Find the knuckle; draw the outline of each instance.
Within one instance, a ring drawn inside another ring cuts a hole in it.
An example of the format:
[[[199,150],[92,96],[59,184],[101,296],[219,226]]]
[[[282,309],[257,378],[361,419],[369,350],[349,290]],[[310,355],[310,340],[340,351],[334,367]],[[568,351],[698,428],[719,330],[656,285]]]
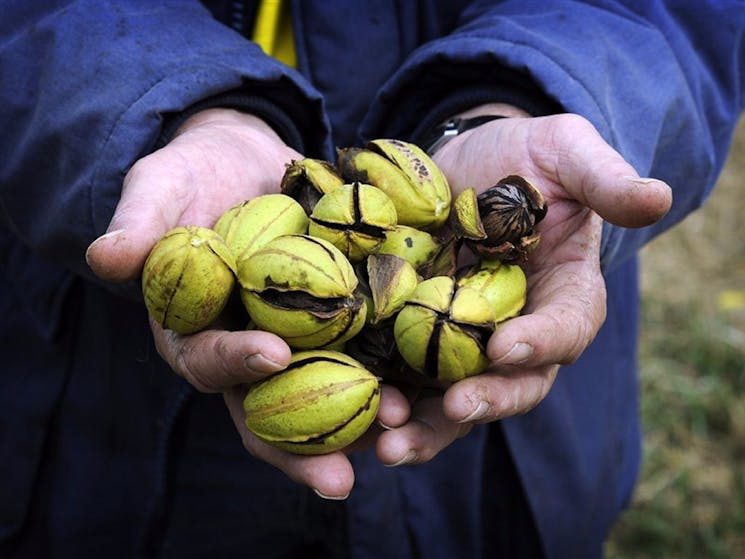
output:
[[[527,413],[537,407],[541,403],[548,393],[553,382],[545,375],[541,375],[538,379],[528,397],[527,397],[523,407],[523,413]]]
[[[504,383],[498,390],[492,391],[492,394],[487,401],[491,402],[489,413],[487,414],[488,420],[506,418],[518,414],[520,409],[520,399],[521,387],[519,382],[517,383]]]
[[[556,363],[564,365],[575,363],[594,339],[605,319],[606,311],[604,292],[599,297],[586,292],[578,295],[569,303],[563,304],[557,312],[549,316],[549,326],[553,336],[544,336],[544,341],[547,341],[547,348],[554,344],[557,350],[556,355]]]
[[[556,147],[561,146],[571,146],[575,144],[578,137],[591,137],[598,134],[594,125],[587,119],[579,114],[571,113],[563,113],[555,116],[551,122],[551,138],[553,138]]]
[[[210,384],[194,361],[194,356],[195,352],[191,344],[187,343],[182,343],[178,349],[174,357],[173,364],[173,369],[198,391],[204,393],[213,393],[214,391]]]
[[[429,421],[419,418],[414,420],[418,428],[418,433],[413,433],[414,437],[409,446],[414,450],[415,458],[411,463],[421,464],[431,460],[444,448],[450,443],[443,440],[449,437],[447,433],[447,429],[439,429]]]
[[[557,361],[559,365],[570,365],[576,363],[584,351],[588,346],[591,341],[585,333],[579,333],[575,338],[568,346],[562,358]]]
[[[242,440],[243,445],[248,454],[254,458],[261,458],[260,454],[256,447],[256,445],[254,441],[248,437],[244,436]]]
[[[147,176],[152,165],[150,155],[138,160],[131,166],[124,179],[124,184],[127,185],[130,181],[136,180],[142,176]]]
[[[473,423],[467,422],[469,423],[461,423],[457,424],[454,440],[462,438],[469,434],[473,427]]]
[[[550,145],[557,150],[571,145],[575,142],[578,135],[586,134],[590,130],[595,131],[594,126],[583,116],[573,113],[564,113],[555,115],[546,120],[548,126],[547,137],[550,141]]]
[[[556,123],[565,129],[573,131],[585,131],[589,129],[595,130],[594,125],[585,117],[576,113],[563,113],[556,116]]]
[[[232,351],[230,340],[226,334],[221,334],[215,339],[213,347],[216,359],[219,366],[226,375],[230,375],[234,369],[232,363],[233,349]]]

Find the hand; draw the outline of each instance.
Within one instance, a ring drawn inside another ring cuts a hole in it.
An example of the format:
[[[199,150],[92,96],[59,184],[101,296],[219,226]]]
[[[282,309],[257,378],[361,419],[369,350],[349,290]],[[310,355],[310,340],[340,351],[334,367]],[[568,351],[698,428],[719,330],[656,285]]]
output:
[[[163,234],[179,224],[212,227],[225,210],[242,201],[277,190],[287,163],[302,156],[284,144],[271,128],[258,118],[228,109],[212,109],[201,112],[187,120],[168,145],[138,161],[125,177],[120,200],[106,234],[91,243],[86,255],[90,268],[102,279],[113,282],[137,279],[152,247]],[[266,445],[248,431],[243,424],[242,402],[247,385],[286,367],[290,358],[290,349],[279,337],[266,332],[211,329],[185,337],[162,328],[151,319],[151,328],[158,351],[171,368],[199,391],[222,393],[245,446],[251,454],[278,467],[294,480],[307,485],[328,498],[343,498],[350,492],[354,479],[351,463],[342,452],[316,457],[295,456]],[[396,390],[386,388],[382,394],[379,418],[385,425],[400,425],[408,416],[408,403]]]
[[[549,206],[547,217],[540,223],[541,241],[524,268],[528,279],[528,301],[522,315],[501,325],[488,341],[487,354],[492,363],[488,372],[453,384],[437,404],[431,398],[412,407],[412,420],[401,428],[383,433],[378,442],[378,453],[384,464],[426,461],[458,437],[465,434],[472,423],[484,423],[530,411],[548,394],[560,365],[574,362],[591,342],[604,321],[606,310],[606,290],[599,263],[602,219],[623,227],[640,227],[654,223],[665,215],[671,204],[671,189],[661,181],[639,177],[632,167],[605,142],[590,123],[577,115],[566,114],[532,119],[512,108],[507,109],[513,118],[493,121],[454,138],[434,156],[456,193],[472,185],[479,193],[509,174],[521,174],[541,190]],[[488,113],[505,114],[505,107],[484,107],[466,116]]]

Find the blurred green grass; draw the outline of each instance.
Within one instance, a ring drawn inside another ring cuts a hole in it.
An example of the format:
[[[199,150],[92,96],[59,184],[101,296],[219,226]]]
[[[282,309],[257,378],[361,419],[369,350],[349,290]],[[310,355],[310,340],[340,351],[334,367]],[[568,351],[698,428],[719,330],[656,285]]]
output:
[[[644,459],[634,501],[616,525],[605,548],[608,559],[683,558],[722,558],[745,557],[745,219],[745,118],[740,123],[728,162],[708,203],[681,224],[648,245],[642,252],[642,312],[639,356],[641,383],[641,406],[644,431]]]

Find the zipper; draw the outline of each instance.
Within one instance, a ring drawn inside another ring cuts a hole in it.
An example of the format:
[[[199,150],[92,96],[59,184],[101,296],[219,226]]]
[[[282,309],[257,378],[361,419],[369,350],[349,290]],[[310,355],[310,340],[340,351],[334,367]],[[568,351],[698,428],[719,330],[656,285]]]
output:
[[[245,37],[250,38],[252,33],[255,20],[258,9],[259,1],[249,2],[238,0],[233,0],[230,4],[230,8],[228,16],[229,20],[227,23],[230,27]]]

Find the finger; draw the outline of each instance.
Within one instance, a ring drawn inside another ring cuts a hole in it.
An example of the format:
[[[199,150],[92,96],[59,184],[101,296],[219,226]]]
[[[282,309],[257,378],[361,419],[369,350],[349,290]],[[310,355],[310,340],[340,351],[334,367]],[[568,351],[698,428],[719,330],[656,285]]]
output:
[[[451,386],[445,394],[443,400],[444,415],[450,420],[459,424],[483,423],[528,412],[544,399],[551,387],[558,371],[557,365],[535,368],[511,368],[498,372],[489,372],[464,379]]]
[[[410,421],[398,428],[384,432],[379,437],[376,449],[379,458],[384,465],[394,466],[427,462],[457,439],[467,434],[472,426],[467,423],[454,423],[445,417],[443,410],[441,397],[429,397],[415,402]]]
[[[558,248],[552,248],[549,254],[541,255],[543,265],[532,272],[529,277],[528,302],[522,314],[499,324],[487,343],[486,352],[493,364],[500,365],[540,366],[559,363],[564,364],[574,362],[592,341],[606,317],[606,288],[597,257],[600,240],[600,218],[588,210],[582,223],[567,236],[562,237]]]
[[[340,451],[324,455],[314,456],[305,456],[295,455],[275,448],[260,440],[245,427],[243,407],[242,403],[246,392],[244,388],[236,387],[224,392],[224,398],[232,418],[240,434],[243,444],[250,454],[278,468],[295,481],[311,488],[323,498],[337,500],[346,498],[351,491],[354,483],[354,471],[347,457]]]
[[[529,312],[506,321],[499,325],[487,343],[486,353],[492,363],[499,365],[535,366],[574,363],[591,342],[606,318],[605,287],[601,277],[594,277],[583,280],[587,273],[573,271],[577,266],[566,265],[553,271],[551,278],[544,279],[546,285],[538,285],[531,293],[531,297],[540,300]],[[542,296],[542,291],[549,294]]]
[[[672,203],[672,191],[665,182],[651,178],[640,178],[632,166],[627,163],[621,155],[606,143],[592,124],[578,115],[567,114],[548,117],[541,123],[546,126],[535,126],[533,130],[541,135],[541,140],[529,141],[527,145],[542,146],[530,154],[544,172],[553,177],[574,197],[585,205],[593,209],[611,224],[627,227],[642,227],[656,222],[668,212]],[[545,137],[550,139],[549,149],[545,149]]]
[[[492,364],[499,366],[503,365],[538,366],[553,364],[570,364],[576,361],[594,338],[603,321],[605,314],[605,306],[595,308],[591,311],[595,316],[581,314],[581,309],[594,306],[590,304],[578,305],[576,301],[563,302],[557,301],[541,307],[537,312],[514,318],[501,325],[488,341],[486,352]]]
[[[271,333],[260,331],[245,331],[207,330],[191,335],[180,335],[170,330],[165,330],[150,318],[151,328],[157,350],[170,367],[199,391],[208,393],[221,392],[235,385],[254,382],[283,369],[288,365],[291,353],[285,342]]]
[[[400,391],[392,386],[385,384],[381,384],[381,397],[379,409],[377,415],[377,422],[384,429],[389,430],[403,425],[409,418],[411,410],[408,398]]]
[[[180,172],[186,167],[176,159],[177,154],[165,148],[137,162],[131,169],[125,178],[121,197],[108,228],[108,232],[91,243],[86,252],[86,259],[93,272],[102,279],[113,282],[123,282],[137,278],[152,247],[165,233],[179,222],[182,210],[186,201],[177,193],[189,191],[185,186],[191,178]],[[189,223],[193,225],[212,225],[201,223]]]

